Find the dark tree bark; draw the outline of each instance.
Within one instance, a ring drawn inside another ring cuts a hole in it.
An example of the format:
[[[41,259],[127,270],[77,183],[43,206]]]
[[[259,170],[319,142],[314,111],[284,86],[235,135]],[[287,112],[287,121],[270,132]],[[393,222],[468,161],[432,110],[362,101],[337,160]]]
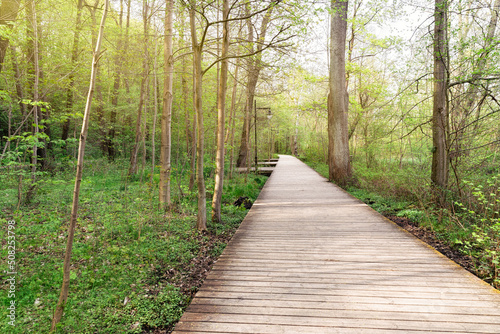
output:
[[[449,113],[448,110],[448,85],[449,81],[448,66],[449,63],[447,45],[448,5],[448,0],[435,0],[434,48],[434,79],[433,112],[432,124],[433,134],[433,150],[431,174],[431,181],[440,191],[441,202],[444,200],[444,190],[447,188],[449,171],[448,142]]]
[[[329,81],[328,114],[329,154],[329,179],[341,186],[346,186],[351,177],[351,169],[349,155],[348,130],[348,121],[347,114],[348,100],[346,86],[345,57],[345,51],[347,24],[347,18],[348,0],[332,0],[331,5],[332,11],[331,15],[330,48],[330,76]]]

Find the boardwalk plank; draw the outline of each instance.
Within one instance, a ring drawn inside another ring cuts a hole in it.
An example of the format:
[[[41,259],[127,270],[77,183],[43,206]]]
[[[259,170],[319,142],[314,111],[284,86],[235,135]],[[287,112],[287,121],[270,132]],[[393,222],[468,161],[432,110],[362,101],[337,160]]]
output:
[[[174,333],[338,333],[353,334],[410,333],[500,333],[500,293],[414,237],[329,182],[293,157],[282,156],[257,200],[175,329]]]

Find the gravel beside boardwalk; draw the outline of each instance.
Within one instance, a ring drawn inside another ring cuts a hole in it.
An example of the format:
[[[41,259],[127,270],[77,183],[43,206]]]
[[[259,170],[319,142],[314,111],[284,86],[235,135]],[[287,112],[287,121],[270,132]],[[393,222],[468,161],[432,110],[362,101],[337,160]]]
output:
[[[176,327],[174,333],[350,333],[356,334],[403,333],[500,333],[500,293],[456,264],[332,184],[297,159],[289,156],[281,156],[279,162],[254,205]]]

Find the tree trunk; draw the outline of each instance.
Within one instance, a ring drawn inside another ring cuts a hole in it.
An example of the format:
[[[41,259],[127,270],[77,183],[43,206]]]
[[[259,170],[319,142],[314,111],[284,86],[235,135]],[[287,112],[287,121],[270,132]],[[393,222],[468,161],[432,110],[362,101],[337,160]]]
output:
[[[20,0],[3,0],[0,6],[0,26],[12,27],[16,19],[17,15],[19,11],[20,4]],[[0,73],[1,73],[3,66],[4,59],[8,48],[9,43],[9,39],[8,39],[0,35]]]
[[[93,95],[98,63],[100,56],[100,48],[104,30],[104,26],[110,0],[106,0],[103,15],[101,21],[98,38],[93,56],[92,64],[92,68],[89,88],[82,127],[79,143],[78,159],[71,215],[70,223],[68,229],[68,236],[63,269],[63,281],[61,291],[52,322],[51,332],[55,332],[57,325],[61,320],[68,296],[70,277],[70,269],[72,248],[77,218],[80,186],[82,178],[83,164],[85,147],[88,130],[89,116]]]
[[[332,12],[331,16],[330,47],[330,67],[328,109],[329,159],[329,179],[341,186],[346,186],[351,177],[351,169],[349,157],[348,130],[347,105],[348,100],[346,88],[345,59],[345,48],[346,40],[348,0],[332,0],[331,4]]]
[[[122,32],[123,14],[123,0],[120,0],[120,11],[119,20],[120,34],[117,47],[117,54],[115,58],[115,68],[112,98],[111,102],[112,106],[110,114],[110,120],[109,129],[107,137],[107,142],[108,156],[112,161],[116,156],[116,150],[114,144],[114,138],[116,134],[117,111],[118,105],[119,91],[121,84],[123,73],[124,60],[128,52],[129,38],[130,13],[131,5],[130,0],[127,1],[127,9],[126,32],[124,37]]]
[[[156,144],[155,140],[156,128],[158,109],[158,77],[157,73],[158,65],[157,61],[158,39],[158,35],[155,27],[155,46],[153,68],[153,90],[154,108],[153,125],[151,141],[152,148],[151,153],[152,154],[151,159],[152,160],[151,164],[151,168],[150,183],[153,184],[154,172],[156,164]]]
[[[34,127],[33,131],[35,139],[35,143],[33,147],[32,158],[32,165],[31,169],[32,175],[32,188],[36,181],[36,173],[38,161],[38,144],[39,124],[40,108],[38,104],[39,102],[39,89],[40,71],[39,67],[38,30],[36,7],[35,1],[29,1],[28,6],[29,20],[31,24],[29,31],[33,34],[30,36],[31,40],[30,53],[31,57],[30,61],[33,67],[33,91],[32,89],[33,97],[32,106],[33,110],[34,124],[33,122]]]
[[[170,206],[171,202],[171,188],[170,184],[171,174],[171,125],[172,111],[173,89],[173,46],[172,42],[173,38],[173,4],[174,0],[168,0],[166,4],[165,21],[164,59],[164,73],[163,108],[161,119],[161,140],[160,163],[160,202],[163,207]]]
[[[449,168],[448,147],[447,139],[449,126],[448,119],[449,115],[448,110],[448,66],[449,62],[448,57],[447,42],[448,0],[436,0],[435,5],[434,47],[434,80],[433,113],[432,125],[433,133],[433,151],[431,177],[433,185],[437,187],[441,193],[440,198],[441,203],[443,204],[446,187],[448,183]]]
[[[149,7],[146,0],[143,0],[143,19],[144,37],[143,60],[143,73],[141,81],[140,95],[135,129],[135,139],[133,148],[131,153],[130,162],[130,166],[128,172],[129,176],[137,172],[137,159],[140,145],[143,134],[141,129],[142,117],[145,102],[146,94],[146,85],[148,78],[149,71],[148,50],[148,45],[149,37],[148,39],[149,21]]]
[[[222,198],[224,174],[225,142],[225,110],[227,86],[228,66],[228,60],[224,58],[228,56],[229,42],[229,24],[227,20],[229,15],[229,0],[223,0],[223,20],[225,20],[223,27],[223,38],[221,58],[222,58],[220,72],[219,87],[217,101],[218,120],[217,127],[217,143],[216,160],[215,183],[212,204],[212,221],[221,223],[221,202]]]
[[[198,42],[196,29],[195,10],[192,6],[189,11],[190,19],[190,25],[192,42],[193,58],[194,80],[194,107],[197,119],[197,131],[196,164],[196,180],[198,191],[198,204],[197,227],[198,230],[202,231],[207,229],[206,204],[206,193],[204,177],[204,127],[203,120],[202,97],[202,70],[201,66],[202,62],[202,56],[203,44]]]
[[[78,59],[79,44],[80,34],[82,27],[81,21],[81,17],[84,1],[85,0],[78,0],[77,7],[77,12],[75,29],[72,50],[71,61],[71,65],[72,69],[76,68],[76,64]],[[68,78],[69,80],[69,84],[66,93],[66,111],[68,114],[72,114],[73,102],[74,79],[74,75],[73,71],[71,71]],[[61,140],[67,140],[69,135],[70,123],[71,116],[67,114],[67,119],[64,121],[62,131]]]
[[[267,29],[270,22],[273,9],[273,7],[270,7],[265,14],[261,24],[260,34],[257,38],[257,45],[256,49],[258,53],[253,57],[248,57],[248,78],[246,90],[246,98],[245,113],[238,157],[237,162],[237,167],[245,167],[249,156],[250,146],[250,130],[251,116],[254,103],[255,90],[257,85],[262,65],[262,54],[261,52],[264,45]],[[254,27],[250,18],[247,20],[248,36],[248,40],[250,44],[250,53],[254,53]],[[247,5],[246,10],[248,15],[250,10]]]
[[[497,25],[500,8],[500,0],[495,0],[492,7],[490,21],[488,25],[486,35],[482,49],[482,51],[476,64],[473,64],[471,79],[471,84],[469,84],[465,93],[465,106],[459,109],[458,122],[453,147],[456,152],[455,157],[460,157],[463,151],[468,152],[467,150],[464,150],[464,145],[463,141],[467,139],[466,132],[467,125],[469,122],[469,118],[476,110],[478,111],[483,100],[482,98],[483,94],[478,94],[482,86],[480,82],[477,82],[481,77],[485,75],[484,71],[488,62],[490,53],[496,50],[498,43],[495,39],[495,32]],[[453,141],[452,142],[450,138],[450,147]],[[478,113],[475,114],[479,117]],[[478,125],[477,121],[475,124]]]
[[[232,92],[231,102],[230,119],[228,123],[230,128],[228,132],[229,138],[226,139],[226,141],[229,140],[230,153],[229,164],[229,178],[232,178],[233,169],[234,155],[234,135],[235,131],[236,109],[236,100],[238,81],[238,73],[240,64],[240,60],[238,57],[236,65],[234,76],[234,82]]]

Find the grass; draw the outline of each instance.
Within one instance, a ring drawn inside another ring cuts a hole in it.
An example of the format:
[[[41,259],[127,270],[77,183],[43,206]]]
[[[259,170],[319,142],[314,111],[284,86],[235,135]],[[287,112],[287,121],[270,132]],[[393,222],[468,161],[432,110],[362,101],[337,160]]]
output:
[[[207,251],[213,256],[219,256],[225,246],[224,240],[235,230],[246,214],[246,209],[232,206],[235,199],[244,194],[254,201],[267,178],[250,174],[247,181],[240,174],[225,184],[222,210],[223,224],[209,224],[209,232],[202,236],[195,230],[196,218],[196,192],[187,190],[187,176],[173,177],[181,181],[185,196],[181,198],[178,193],[173,194],[176,199],[173,210],[166,212],[158,210],[156,183],[149,185],[149,175],[125,181],[126,162],[111,164],[101,160],[87,162],[80,198],[80,206],[72,256],[70,292],[62,322],[56,332],[61,333],[139,333],[156,328],[169,329],[179,318],[190,300],[192,291],[181,289],[178,278],[189,274],[194,260],[204,256]],[[74,181],[71,172],[62,171],[51,176],[44,176],[37,186],[37,192],[31,202],[16,210],[17,192],[7,192],[1,199],[4,208],[0,214],[2,256],[7,259],[8,221],[15,220],[16,256],[17,268],[15,297],[16,305],[16,328],[4,321],[0,323],[0,333],[48,333],[62,281],[62,268]],[[0,289],[0,317],[5,320],[10,299],[6,283]],[[2,193],[16,184],[14,180],[2,183]],[[0,269],[4,274],[8,268],[6,262],[2,262]],[[207,239],[225,237],[208,244]],[[208,179],[208,192],[212,185]]]

